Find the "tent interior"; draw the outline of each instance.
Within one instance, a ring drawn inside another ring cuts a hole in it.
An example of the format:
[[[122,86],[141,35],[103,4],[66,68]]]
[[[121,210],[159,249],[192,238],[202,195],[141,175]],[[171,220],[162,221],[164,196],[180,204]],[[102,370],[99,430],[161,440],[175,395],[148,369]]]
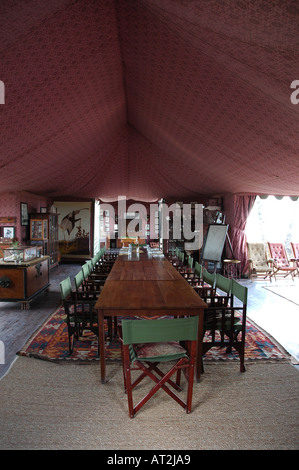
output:
[[[32,242],[30,220],[38,215],[57,214],[63,217],[89,207],[90,215],[86,231],[90,237],[88,250],[79,254],[75,261],[90,259],[101,244],[100,238],[95,243],[100,217],[98,211],[102,204],[117,205],[120,196],[128,201],[142,203],[147,208],[158,201],[200,204],[212,213],[214,208],[225,217],[235,258],[241,261],[241,271],[245,278],[248,268],[245,230],[246,222],[257,197],[285,197],[299,201],[298,117],[299,105],[298,34],[298,0],[0,0],[0,254],[10,232],[18,242],[26,245]],[[14,399],[23,384],[19,370],[26,359],[21,358],[16,367],[2,382],[4,393],[3,446],[14,448],[19,439],[29,439],[23,445],[29,447],[33,428],[40,436],[32,438],[38,447],[40,437],[51,448],[47,440],[49,427],[53,432],[53,447],[63,433],[61,440],[67,446],[70,433],[82,429],[78,424],[78,415],[86,424],[86,439],[92,434],[101,436],[93,425],[95,415],[112,419],[98,382],[89,386],[75,376],[70,378],[70,386],[59,399],[53,384],[60,384],[45,361],[36,361],[29,369],[36,382],[28,374],[29,391]],[[265,431],[255,431],[252,445],[271,446],[272,429],[280,431],[286,427],[288,440],[283,433],[279,439],[281,447],[296,447],[295,408],[298,398],[294,384],[298,384],[298,377],[269,379],[274,390],[277,382],[285,388],[268,398],[263,372],[251,381],[262,384],[265,415],[281,420]],[[229,378],[222,379],[225,404],[213,408],[222,411],[213,445],[217,446],[219,428],[223,424],[224,439],[231,435],[235,446],[239,446],[239,422],[244,421],[244,440],[240,443],[246,448],[252,409],[256,410],[256,422],[259,427],[264,419],[251,395],[247,401],[238,388],[241,380],[245,391],[252,393],[241,373],[235,393],[231,393]],[[7,335],[7,347],[14,358],[17,341],[31,335],[44,319],[35,311],[15,309],[10,305],[10,316],[2,309],[0,325]],[[75,415],[63,429],[58,423],[61,417],[51,400],[64,406],[70,390],[77,394],[79,382],[86,386],[81,395],[97,392],[100,398],[93,401],[92,406],[104,405],[105,411],[71,408]],[[31,401],[32,387],[43,396],[49,395],[53,423],[39,401]],[[296,324],[285,316],[282,323],[280,308],[276,328],[297,336]],[[195,429],[186,421],[187,437],[206,435],[212,420]],[[132,433],[124,419],[118,417],[110,429],[114,437],[120,433],[119,423],[125,423],[124,440]],[[47,422],[43,429],[27,416],[42,415]],[[212,386],[204,395],[217,398],[218,384]],[[267,321],[273,322],[274,300],[267,311]],[[34,369],[45,367],[40,383]],[[282,400],[287,409],[286,419],[278,407]],[[17,386],[10,386],[10,379],[17,373]],[[227,417],[233,409],[234,431]],[[42,311],[44,298],[38,295],[38,308]],[[173,429],[177,429],[177,419],[172,414]],[[139,431],[132,434],[140,440],[144,437]],[[202,410],[198,407],[198,424],[202,419]],[[62,368],[52,366],[56,373],[64,373]],[[21,408],[27,399],[29,412]],[[11,415],[16,416],[16,423],[11,424]],[[112,397],[111,386],[105,392]],[[232,399],[230,409],[225,398]],[[173,441],[176,450],[181,444]]]

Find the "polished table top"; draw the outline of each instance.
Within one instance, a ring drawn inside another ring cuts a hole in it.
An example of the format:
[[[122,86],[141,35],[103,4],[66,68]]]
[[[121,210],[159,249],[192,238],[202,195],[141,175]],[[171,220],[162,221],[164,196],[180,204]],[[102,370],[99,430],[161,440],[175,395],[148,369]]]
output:
[[[125,281],[134,280],[138,281],[142,280],[146,281],[161,280],[176,280],[181,281],[183,276],[175,269],[167,259],[163,258],[155,258],[149,259],[145,257],[142,257],[138,260],[134,259],[130,259],[126,256],[119,256],[115,262],[113,268],[106,281],[116,281],[120,280]]]
[[[95,308],[105,310],[104,315],[127,315],[135,311],[134,316],[137,310],[140,315],[157,315],[157,311],[164,315],[198,314],[198,309],[207,306],[199,296],[182,277],[182,281],[164,280],[125,280],[121,281],[113,280],[106,280],[104,287],[98,299]],[[192,310],[197,310],[193,314]]]

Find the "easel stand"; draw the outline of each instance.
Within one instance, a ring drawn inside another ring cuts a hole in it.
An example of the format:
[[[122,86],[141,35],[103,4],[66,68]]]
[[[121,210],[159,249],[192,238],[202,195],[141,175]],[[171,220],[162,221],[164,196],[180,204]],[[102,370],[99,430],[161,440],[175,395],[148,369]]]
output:
[[[217,264],[221,262],[224,245],[226,240],[227,241],[232,255],[232,259],[226,259],[223,261],[224,275],[227,277],[236,279],[240,278],[240,260],[235,259],[230,239],[228,233],[228,225],[222,224],[210,224],[209,227],[205,243],[203,250],[202,259],[202,263],[209,262],[214,264],[214,273],[216,272]]]

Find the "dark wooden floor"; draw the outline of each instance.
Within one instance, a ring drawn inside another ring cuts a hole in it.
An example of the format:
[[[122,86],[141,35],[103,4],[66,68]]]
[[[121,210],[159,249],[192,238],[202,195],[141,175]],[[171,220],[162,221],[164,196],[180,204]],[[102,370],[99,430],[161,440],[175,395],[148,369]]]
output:
[[[0,303],[0,340],[5,344],[5,364],[0,364],[0,378],[5,375],[16,358],[16,354],[23,346],[31,336],[56,309],[61,301],[59,283],[69,275],[72,281],[82,266],[78,264],[63,264],[56,268],[52,269],[50,273],[50,281],[51,285],[49,291],[41,294],[32,302],[30,310],[21,310],[19,303]],[[299,279],[291,280],[270,281],[253,281],[246,280],[240,281],[249,288],[248,317],[280,343],[299,363],[299,306],[269,291],[265,287],[272,285],[292,285],[299,290]]]
[[[5,351],[5,364],[0,364],[0,378],[5,375],[16,358],[16,354],[23,346],[31,336],[58,307],[61,301],[60,288],[59,283],[69,275],[73,283],[74,275],[81,269],[81,265],[77,264],[64,264],[50,270],[50,287],[48,291],[40,294],[31,302],[30,309],[26,310],[21,310],[19,302],[0,302],[0,340],[4,343]]]

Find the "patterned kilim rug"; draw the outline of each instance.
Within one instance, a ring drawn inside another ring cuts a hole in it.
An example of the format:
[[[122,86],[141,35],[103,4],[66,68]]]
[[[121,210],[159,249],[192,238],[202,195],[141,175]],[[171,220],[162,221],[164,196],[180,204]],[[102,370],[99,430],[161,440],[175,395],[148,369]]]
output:
[[[83,337],[75,343],[73,354],[69,356],[67,326],[64,320],[65,316],[64,309],[60,307],[40,328],[29,340],[17,355],[37,358],[57,362],[71,362],[75,361],[81,363],[88,362],[92,360],[99,360],[97,345],[97,337],[90,332],[85,332]],[[245,356],[245,360],[249,361],[260,360],[274,361],[281,360],[290,360],[290,355],[279,345],[272,339],[267,336],[250,321],[247,321]],[[213,361],[220,361],[239,360],[238,354],[234,350],[227,355],[225,349],[213,348],[204,355],[204,360]],[[114,361],[121,360],[120,342],[116,339],[106,343],[106,359]]]

